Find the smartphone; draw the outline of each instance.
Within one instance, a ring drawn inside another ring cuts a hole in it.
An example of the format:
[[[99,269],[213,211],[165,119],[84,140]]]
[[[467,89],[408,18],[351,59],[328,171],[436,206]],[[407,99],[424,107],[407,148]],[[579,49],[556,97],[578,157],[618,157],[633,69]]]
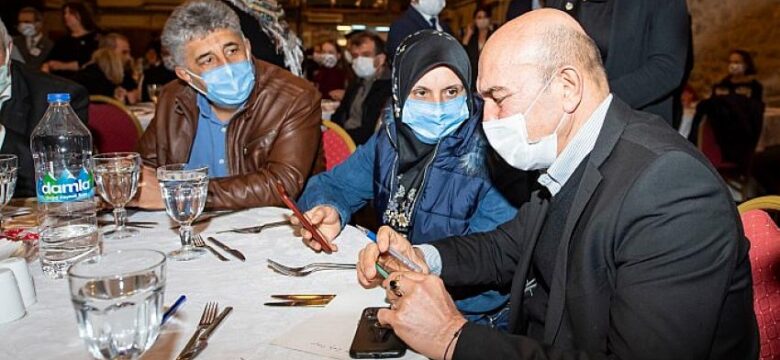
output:
[[[382,307],[370,307],[363,310],[349,353],[352,358],[395,358],[404,356],[407,348],[406,344],[399,338],[395,334],[392,329],[379,323],[377,316],[378,311]]]
[[[296,205],[294,201],[292,201],[286,192],[282,183],[277,180],[276,185],[277,191],[282,200],[288,208],[292,211],[294,215],[300,222],[304,228],[312,234],[314,240],[320,244],[324,252],[328,253],[332,253],[333,249],[328,242],[324,239],[320,233],[306,218]]]

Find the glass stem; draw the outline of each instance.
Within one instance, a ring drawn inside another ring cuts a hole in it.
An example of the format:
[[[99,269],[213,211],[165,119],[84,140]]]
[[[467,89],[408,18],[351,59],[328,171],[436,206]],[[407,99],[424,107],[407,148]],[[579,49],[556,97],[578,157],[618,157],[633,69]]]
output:
[[[118,207],[113,209],[113,211],[115,223],[115,232],[119,233],[124,231],[125,230],[126,220],[126,211],[124,207]]]
[[[180,226],[179,231],[182,244],[183,247],[192,247],[192,226],[188,224],[189,225],[184,225]]]

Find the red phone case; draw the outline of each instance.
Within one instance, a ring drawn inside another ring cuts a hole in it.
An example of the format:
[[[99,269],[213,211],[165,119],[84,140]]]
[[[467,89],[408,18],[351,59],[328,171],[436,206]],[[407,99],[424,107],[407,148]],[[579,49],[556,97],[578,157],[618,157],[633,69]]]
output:
[[[292,211],[294,215],[301,223],[304,228],[312,234],[314,240],[318,242],[326,253],[331,253],[333,250],[328,242],[324,240],[319,232],[305,217],[288,195],[285,190],[282,183],[277,181],[276,185],[277,191],[282,200],[288,208]]]

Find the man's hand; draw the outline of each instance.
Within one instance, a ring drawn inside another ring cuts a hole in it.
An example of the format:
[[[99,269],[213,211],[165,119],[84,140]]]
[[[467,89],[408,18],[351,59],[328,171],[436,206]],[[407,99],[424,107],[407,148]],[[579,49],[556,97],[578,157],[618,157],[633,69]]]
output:
[[[150,210],[160,210],[164,209],[164,205],[160,188],[156,175],[156,169],[146,166],[142,166],[138,189],[138,196],[127,205]]]
[[[381,309],[378,313],[378,320],[383,324],[389,324],[401,339],[414,350],[427,357],[435,359],[451,359],[457,340],[453,338],[466,322],[465,318],[460,314],[446,289],[442,280],[438,276],[409,272],[397,272],[392,274],[383,284],[387,290],[387,296],[392,304],[391,309]]]
[[[337,246],[332,241],[341,233],[341,221],[340,216],[337,210],[330,206],[324,205],[319,205],[303,214],[313,226],[318,229],[325,241],[329,243],[334,252],[338,250]],[[293,216],[289,220],[296,233],[302,237],[304,244],[308,246],[317,252],[322,251],[322,246],[315,240],[310,232],[303,228],[297,217]]]
[[[415,249],[404,236],[396,232],[391,228],[387,226],[382,226],[377,233],[377,242],[374,244],[370,244],[360,251],[357,270],[358,275],[358,279],[361,285],[368,288],[373,287],[381,283],[382,279],[379,275],[375,267],[377,261],[387,272],[405,271],[409,270],[406,266],[388,253],[390,247],[403,255],[421,267],[425,274],[429,273],[429,269],[422,253],[419,249]]]

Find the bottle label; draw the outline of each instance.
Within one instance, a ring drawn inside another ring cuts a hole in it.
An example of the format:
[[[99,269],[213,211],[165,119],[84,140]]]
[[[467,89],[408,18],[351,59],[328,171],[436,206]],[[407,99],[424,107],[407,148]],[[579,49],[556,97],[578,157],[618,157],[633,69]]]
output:
[[[73,174],[66,169],[60,174],[59,178],[55,177],[51,172],[46,173],[42,179],[38,179],[36,186],[38,202],[44,202],[48,203],[55,202],[66,202],[87,200],[94,198],[94,186],[93,175],[83,167],[76,178]]]

